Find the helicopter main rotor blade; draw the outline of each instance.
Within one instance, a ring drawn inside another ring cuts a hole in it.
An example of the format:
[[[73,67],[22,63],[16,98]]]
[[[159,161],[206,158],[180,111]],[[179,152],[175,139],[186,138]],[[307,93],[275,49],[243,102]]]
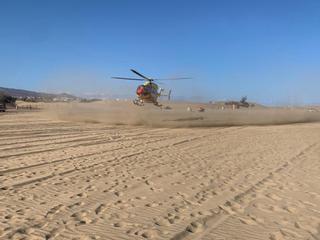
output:
[[[169,80],[180,80],[191,79],[193,78],[187,77],[180,77],[176,78],[170,78],[160,79],[156,78],[153,80],[161,80],[159,81],[166,80],[164,81]]]
[[[153,80],[141,74],[135,70],[134,69],[130,69],[132,72],[145,79],[149,81]]]
[[[137,81],[145,81],[145,79],[132,78],[120,77],[111,77],[114,79],[128,80]]]

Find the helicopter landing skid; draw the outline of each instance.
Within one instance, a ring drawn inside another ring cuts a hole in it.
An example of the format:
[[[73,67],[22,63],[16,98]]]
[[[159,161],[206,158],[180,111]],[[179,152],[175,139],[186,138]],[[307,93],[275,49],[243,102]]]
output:
[[[133,104],[137,105],[138,106],[144,106],[144,101],[139,99],[135,99],[134,101],[133,99]],[[153,104],[158,107],[162,107],[162,104],[157,103],[159,102],[154,102]]]
[[[136,100],[133,100],[133,103],[138,106],[143,106],[144,104],[142,103],[144,102],[138,99],[134,99]]]
[[[162,107],[162,104],[160,104],[157,102],[155,102],[154,105],[158,107]]]

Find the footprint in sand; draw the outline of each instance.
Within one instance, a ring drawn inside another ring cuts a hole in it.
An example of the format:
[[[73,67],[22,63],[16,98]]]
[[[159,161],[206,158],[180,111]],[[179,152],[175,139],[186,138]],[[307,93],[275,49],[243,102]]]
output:
[[[269,237],[270,240],[285,240],[285,239],[282,233],[280,232],[274,232],[276,233],[271,233]]]
[[[244,213],[244,209],[243,206],[242,206],[239,204],[235,202],[232,202],[231,207],[231,209],[235,212],[240,213]]]
[[[271,205],[267,208],[272,212],[278,212],[278,213],[286,211],[284,209],[276,205]]]
[[[143,238],[150,239],[155,239],[157,237],[157,233],[155,231],[151,230],[146,230],[142,232],[141,235]]]
[[[113,226],[117,228],[123,228],[127,226],[128,225],[124,222],[115,222],[117,223],[113,223]]]
[[[155,223],[156,225],[161,226],[170,226],[170,221],[169,223],[168,219],[158,219],[160,220],[156,220]]]
[[[95,209],[95,213],[98,215],[103,212],[106,208],[106,205],[105,204],[101,204]]]
[[[150,190],[154,192],[162,192],[165,190],[163,188],[159,188],[151,187]]]
[[[93,222],[93,219],[89,216],[89,212],[87,211],[82,211],[75,213],[70,216],[78,223],[76,225],[88,224]]]
[[[312,227],[311,223],[302,223],[297,221],[297,223],[296,221],[294,225],[297,229],[301,229],[310,233],[313,235],[318,235],[319,233],[319,232],[316,228]]]
[[[47,212],[46,217],[47,218],[52,218],[53,216],[54,215],[58,213],[62,210],[66,208],[65,207],[63,204],[60,204],[52,208]]]
[[[127,234],[130,235],[136,236],[135,239],[138,235],[139,236],[145,239],[157,239],[158,237],[158,233],[154,230],[147,230],[135,229],[131,229],[127,231]]]
[[[192,222],[191,224],[187,226],[186,230],[189,232],[194,233],[198,233],[203,231],[204,230],[204,226],[203,223],[199,222],[195,221],[197,222]]]
[[[76,203],[69,205],[68,208],[72,209],[79,206],[82,206],[86,203],[82,202],[76,202]]]
[[[291,229],[282,228],[281,230],[280,228],[280,232],[284,235],[283,236],[287,237],[291,239],[302,239],[302,236],[295,232],[296,231],[289,230]]]
[[[282,199],[282,198],[275,194],[271,193],[267,194],[266,193],[266,197],[267,197],[275,201],[281,201]]]
[[[115,191],[114,194],[118,197],[120,197],[124,195],[124,193],[120,191]]]
[[[145,200],[147,198],[144,196],[138,196],[134,199],[141,200]]]
[[[87,194],[83,192],[82,192],[80,193],[79,193],[70,197],[71,199],[76,198],[86,198],[87,196]]]
[[[161,204],[163,203],[151,202],[153,203],[148,203],[144,206],[149,207],[155,207],[163,205]]]
[[[247,225],[257,225],[257,222],[252,219],[253,218],[245,217],[239,217],[240,222]]]
[[[169,213],[168,216],[169,217],[166,217],[168,221],[170,224],[174,224],[181,221],[181,219],[180,215],[177,215]]]
[[[294,207],[290,206],[286,205],[288,206],[284,206],[283,209],[290,213],[296,213],[297,211],[298,210]]]
[[[204,211],[200,211],[197,213],[201,216],[212,216],[213,213],[211,211],[205,210]]]
[[[66,229],[62,226],[62,227],[55,228],[50,231],[50,233],[46,234],[45,239],[54,239],[58,237],[61,233],[62,232]]]
[[[228,206],[224,205],[219,205],[219,209],[220,209],[225,212],[231,215],[237,214]]]

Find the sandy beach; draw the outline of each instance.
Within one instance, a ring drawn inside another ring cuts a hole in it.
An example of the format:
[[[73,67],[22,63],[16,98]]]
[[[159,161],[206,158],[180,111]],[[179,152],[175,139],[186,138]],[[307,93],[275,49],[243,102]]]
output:
[[[266,121],[267,116],[260,112],[242,113],[239,120],[236,115],[231,116],[225,112],[219,114],[208,111],[202,114],[195,112],[174,115],[174,111],[186,111],[184,106],[179,110],[172,109],[161,123],[151,125],[162,113],[150,114],[146,122],[128,120],[134,114],[121,108],[121,122],[110,122],[110,114],[114,117],[120,115],[99,111],[92,117],[93,106],[80,104],[61,111],[38,111],[10,112],[0,115],[0,239],[171,239],[175,240],[200,239],[210,240],[249,239],[268,239],[272,240],[293,239],[320,239],[320,123],[316,121],[319,115],[303,118],[297,113],[292,123],[283,120],[287,113],[272,115],[272,121]],[[253,124],[252,116],[257,116],[259,124]],[[204,124],[200,121],[220,124]]]

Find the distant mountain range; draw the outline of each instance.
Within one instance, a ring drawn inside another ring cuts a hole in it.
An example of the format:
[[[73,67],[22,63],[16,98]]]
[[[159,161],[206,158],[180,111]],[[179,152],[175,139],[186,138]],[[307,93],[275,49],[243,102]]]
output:
[[[25,99],[39,101],[66,101],[79,100],[79,98],[70,94],[63,93],[59,94],[46,93],[40,92],[31,91],[19,89],[9,88],[0,87],[0,94],[2,94],[14,97],[18,99]]]

